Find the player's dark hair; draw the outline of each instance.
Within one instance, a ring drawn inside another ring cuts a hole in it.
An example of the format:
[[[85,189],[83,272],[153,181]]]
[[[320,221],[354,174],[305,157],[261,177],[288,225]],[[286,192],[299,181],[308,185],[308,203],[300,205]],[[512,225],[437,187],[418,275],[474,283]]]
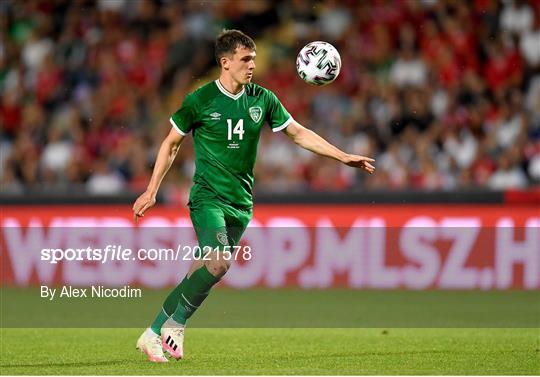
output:
[[[215,43],[215,56],[217,63],[221,67],[220,58],[226,55],[233,55],[237,47],[244,47],[254,51],[256,50],[255,42],[249,36],[238,30],[232,29],[230,30],[223,30],[218,36]]]

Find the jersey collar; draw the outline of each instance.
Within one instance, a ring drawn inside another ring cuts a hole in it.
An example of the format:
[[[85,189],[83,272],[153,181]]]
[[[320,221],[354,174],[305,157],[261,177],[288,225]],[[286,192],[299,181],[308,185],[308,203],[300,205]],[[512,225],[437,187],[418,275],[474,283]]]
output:
[[[233,94],[228,91],[223,87],[219,81],[219,79],[216,79],[215,82],[219,90],[225,95],[234,100],[236,100],[242,96],[245,90],[245,85],[239,93],[235,94]]]

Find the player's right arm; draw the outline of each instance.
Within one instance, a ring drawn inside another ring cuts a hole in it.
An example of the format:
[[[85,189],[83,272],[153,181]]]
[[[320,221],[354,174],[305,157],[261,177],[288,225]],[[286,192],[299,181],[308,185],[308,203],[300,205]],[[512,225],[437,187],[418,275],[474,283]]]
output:
[[[138,221],[138,218],[144,216],[145,211],[154,205],[156,201],[156,196],[161,183],[164,177],[171,166],[177,154],[181,144],[185,136],[181,134],[173,128],[171,128],[170,132],[161,144],[150,181],[146,190],[143,194],[138,197],[133,206],[134,221]]]

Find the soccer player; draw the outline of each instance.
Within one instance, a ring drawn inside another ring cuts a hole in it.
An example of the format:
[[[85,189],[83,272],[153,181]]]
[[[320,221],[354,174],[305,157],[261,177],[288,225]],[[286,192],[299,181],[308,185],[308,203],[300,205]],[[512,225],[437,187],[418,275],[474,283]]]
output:
[[[351,167],[360,168],[370,173],[374,172],[373,159],[343,152],[294,120],[272,92],[251,82],[255,68],[256,46],[252,39],[238,30],[226,30],[218,36],[215,45],[215,57],[221,69],[220,77],[187,95],[180,109],[174,113],[170,119],[172,129],[161,145],[147,190],[133,204],[134,220],[138,220],[156,201],[156,195],[161,182],[171,165],[183,140],[189,132],[193,135],[196,167],[189,199],[190,216],[201,248],[212,249],[204,260],[195,260],[188,273],[174,290],[169,294],[151,326],[143,333],[137,342],[137,348],[146,353],[152,362],[167,362],[163,349],[176,359],[183,358],[183,341],[186,322],[207,297],[211,289],[229,269],[230,261],[218,254],[224,247],[237,245],[252,216],[252,200],[253,172],[258,142],[263,125],[268,123],[273,132],[283,131],[297,145],[320,155],[332,158]]]

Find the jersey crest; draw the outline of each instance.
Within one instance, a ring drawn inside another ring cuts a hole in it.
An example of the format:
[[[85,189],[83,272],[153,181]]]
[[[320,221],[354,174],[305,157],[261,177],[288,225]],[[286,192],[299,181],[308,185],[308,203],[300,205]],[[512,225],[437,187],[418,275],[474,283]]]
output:
[[[227,234],[223,232],[218,232],[216,236],[218,241],[223,245],[227,246],[228,245],[228,241]]]
[[[248,110],[251,118],[254,122],[258,122],[261,119],[262,115],[262,108],[258,106],[253,106],[255,107],[250,107]]]

